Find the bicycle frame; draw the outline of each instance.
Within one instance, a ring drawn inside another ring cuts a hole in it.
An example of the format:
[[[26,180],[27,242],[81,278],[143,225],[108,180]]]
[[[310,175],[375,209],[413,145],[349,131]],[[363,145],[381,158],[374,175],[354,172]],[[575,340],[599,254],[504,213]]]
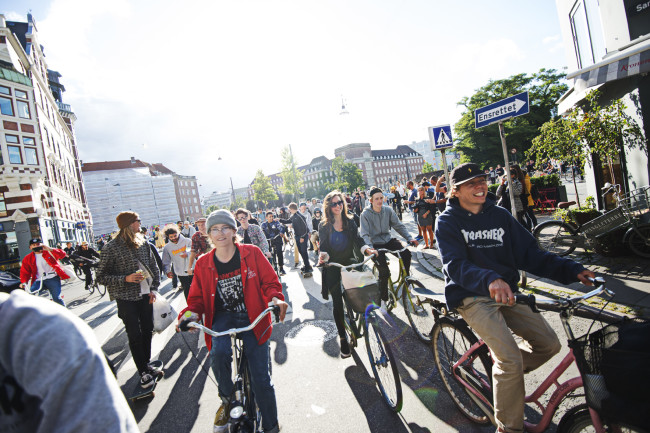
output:
[[[557,382],[559,378],[576,360],[571,349],[546,378],[530,395],[525,396],[524,403],[534,403],[543,415],[537,424],[524,421],[525,431],[532,433],[540,433],[548,428],[559,405],[575,390],[583,387],[583,381],[581,376],[573,377],[561,383]],[[452,367],[453,376],[465,389],[470,397],[490,419],[495,426],[494,408],[490,397],[492,393],[492,387],[490,382],[480,378],[480,387],[486,391],[487,396],[469,382],[468,376],[464,370],[464,365],[471,365],[486,344],[483,340],[479,340],[471,346]],[[560,316],[564,331],[569,340],[576,339],[569,322],[578,305],[576,301],[596,296],[604,292],[610,296],[614,296],[612,292],[603,287],[604,280],[596,279],[592,281],[597,284],[597,288],[580,297],[573,298],[568,300],[538,300],[537,304],[558,305],[566,308],[560,311]],[[589,409],[592,421],[597,433],[604,433],[605,429],[596,411]],[[545,407],[540,400],[553,385],[557,386],[551,395]],[[616,317],[606,314],[601,318],[611,320]],[[475,382],[478,377],[470,376]]]
[[[255,414],[250,414],[246,412],[249,402],[245,399],[249,396],[244,395],[242,371],[243,362],[246,358],[243,350],[241,341],[238,341],[237,335],[244,332],[251,330],[269,313],[273,312],[276,318],[276,322],[279,321],[279,308],[275,306],[266,308],[249,326],[241,328],[235,328],[220,332],[216,332],[209,328],[195,322],[184,321],[179,324],[180,329],[184,331],[188,328],[193,328],[201,330],[209,335],[213,337],[229,336],[231,341],[231,349],[233,354],[232,361],[232,372],[233,386],[230,397],[231,403],[230,416],[232,421],[236,424],[242,424],[249,420]]]
[[[532,433],[541,433],[548,427],[558,406],[569,394],[583,385],[581,376],[574,377],[562,383],[558,383],[559,377],[576,361],[571,351],[564,357],[545,380],[529,395],[525,397],[525,403],[533,403],[542,411],[542,417],[537,425],[525,421],[525,431]],[[473,359],[475,354],[485,343],[479,339],[453,366],[454,376],[466,389],[473,400],[490,418],[493,424],[496,424],[494,417],[494,408],[492,402],[470,384],[461,370],[459,373],[459,367],[472,357]],[[552,385],[556,386],[546,406],[541,403],[540,399]],[[491,392],[491,384],[483,380],[481,385]]]

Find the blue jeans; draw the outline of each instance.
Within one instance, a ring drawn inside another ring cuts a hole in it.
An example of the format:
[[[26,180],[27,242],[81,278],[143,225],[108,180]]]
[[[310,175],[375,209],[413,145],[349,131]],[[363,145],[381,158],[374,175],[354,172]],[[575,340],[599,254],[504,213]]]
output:
[[[65,307],[65,303],[61,297],[61,280],[57,275],[56,277],[50,278],[43,280],[43,287],[47,289],[51,296],[53,301]],[[41,280],[37,280],[33,282],[29,290],[32,292],[38,291],[41,287]]]
[[[237,335],[243,340],[244,352],[246,356],[251,377],[251,383],[255,398],[262,415],[262,423],[265,431],[270,431],[278,426],[276,400],[274,388],[269,372],[270,354],[268,341],[263,344],[259,345],[256,337],[252,330]],[[217,338],[212,337],[211,360],[211,366],[218,383],[219,394],[223,400],[229,400],[233,388],[232,373],[232,352],[230,336],[225,336]],[[251,325],[247,313],[217,312],[214,318],[212,330],[219,332],[233,328],[239,328]]]

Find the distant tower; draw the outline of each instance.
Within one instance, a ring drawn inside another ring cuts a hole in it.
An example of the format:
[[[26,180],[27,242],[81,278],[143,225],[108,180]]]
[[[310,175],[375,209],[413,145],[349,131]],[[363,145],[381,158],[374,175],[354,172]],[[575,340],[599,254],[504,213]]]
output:
[[[349,144],[353,142],[352,135],[352,118],[347,108],[347,102],[343,95],[341,95],[341,110],[339,113],[338,127],[339,145],[343,146]]]
[[[346,106],[346,102],[342,94],[341,99],[341,103],[342,105],[340,115],[349,115],[349,113],[347,110]]]

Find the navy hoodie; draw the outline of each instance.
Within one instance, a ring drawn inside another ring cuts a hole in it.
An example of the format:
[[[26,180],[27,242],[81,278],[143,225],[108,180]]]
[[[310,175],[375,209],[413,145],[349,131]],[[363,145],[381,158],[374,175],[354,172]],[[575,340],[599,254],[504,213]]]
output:
[[[506,209],[496,206],[493,200],[488,197],[481,211],[475,215],[461,207],[457,198],[450,199],[447,208],[436,220],[435,235],[439,252],[442,260],[445,279],[445,296],[449,309],[457,308],[465,297],[490,296],[488,287],[491,282],[500,278],[508,283],[513,293],[518,291],[519,270],[524,270],[538,276],[549,278],[564,284],[578,281],[577,275],[585,269],[581,264],[539,249],[535,239]]]

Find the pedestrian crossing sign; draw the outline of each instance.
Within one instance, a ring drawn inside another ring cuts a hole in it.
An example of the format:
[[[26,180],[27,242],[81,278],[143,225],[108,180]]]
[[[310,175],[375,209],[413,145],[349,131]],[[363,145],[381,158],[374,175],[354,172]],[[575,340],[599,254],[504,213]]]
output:
[[[441,126],[429,127],[429,135],[431,144],[433,150],[438,150],[445,149],[453,147],[453,141],[451,129],[451,125],[439,125]]]

